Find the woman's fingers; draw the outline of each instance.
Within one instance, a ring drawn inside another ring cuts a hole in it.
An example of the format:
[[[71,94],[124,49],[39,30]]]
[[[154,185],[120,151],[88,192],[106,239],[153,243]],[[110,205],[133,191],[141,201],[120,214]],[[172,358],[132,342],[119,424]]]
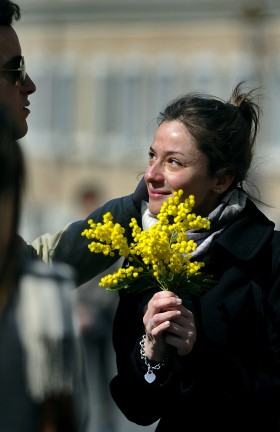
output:
[[[165,340],[169,345],[173,346],[177,349],[177,353],[182,356],[190,353],[196,340],[196,330],[195,325],[189,325],[185,328],[180,326],[175,323],[171,323],[165,336]]]
[[[182,300],[173,293],[168,291],[160,291],[155,294],[148,303],[144,310],[144,317],[143,321],[146,328],[150,325],[150,327],[157,326],[160,322],[160,320],[155,322],[154,316],[157,314],[162,313],[166,311],[171,311],[177,308],[182,304]],[[166,316],[160,318],[164,319],[169,319],[174,316],[171,313],[171,316]]]
[[[175,347],[179,355],[186,355],[191,351],[196,339],[196,330],[192,312],[185,308],[182,304],[182,300],[172,292],[168,291],[161,291],[154,294],[154,295],[146,306],[143,320],[148,338],[151,343],[150,352],[155,352],[159,349],[161,353],[163,348],[167,344]]]

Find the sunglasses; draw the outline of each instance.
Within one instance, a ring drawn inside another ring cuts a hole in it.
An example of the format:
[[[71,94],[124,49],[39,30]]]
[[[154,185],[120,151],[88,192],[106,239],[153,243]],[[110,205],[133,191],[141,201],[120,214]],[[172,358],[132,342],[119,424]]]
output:
[[[23,85],[26,77],[26,71],[24,57],[22,56],[17,56],[13,58],[3,66],[0,70],[1,75],[8,81],[15,85],[18,80],[22,86]]]

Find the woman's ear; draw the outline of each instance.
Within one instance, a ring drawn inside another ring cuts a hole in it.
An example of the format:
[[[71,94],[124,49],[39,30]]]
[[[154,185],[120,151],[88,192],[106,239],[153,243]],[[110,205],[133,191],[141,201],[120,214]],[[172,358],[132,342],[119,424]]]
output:
[[[229,174],[225,174],[218,177],[217,176],[217,180],[214,186],[214,192],[219,193],[217,194],[222,194],[228,190],[232,183],[234,179],[234,176]]]

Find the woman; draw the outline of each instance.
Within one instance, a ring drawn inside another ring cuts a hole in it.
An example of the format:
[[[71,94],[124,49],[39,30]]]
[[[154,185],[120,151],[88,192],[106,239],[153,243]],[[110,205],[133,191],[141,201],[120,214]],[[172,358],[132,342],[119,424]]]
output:
[[[230,432],[263,430],[280,431],[280,322],[279,233],[275,231],[273,223],[255,206],[262,203],[245,191],[247,174],[251,164],[259,123],[260,109],[255,101],[254,92],[244,92],[241,82],[234,90],[228,102],[207,95],[187,94],[170,103],[159,117],[159,125],[149,152],[149,165],[144,175],[149,195],[148,208],[143,207],[143,229],[155,222],[162,203],[177,190],[183,189],[185,198],[192,194],[196,197],[194,212],[208,218],[211,223],[210,231],[188,232],[198,246],[192,257],[206,263],[204,271],[214,277],[215,285],[201,297],[193,297],[190,307],[186,308],[174,293],[160,290],[134,294],[121,290],[119,303],[115,318],[113,340],[116,353],[117,373],[111,383],[111,393],[117,405],[129,420],[141,425],[149,425],[157,422],[156,432],[169,432],[173,430]],[[119,211],[109,209],[115,218]]]
[[[22,258],[21,243],[16,235],[20,218],[20,208],[22,191],[25,175],[25,169],[23,157],[19,144],[14,140],[14,130],[5,112],[0,109],[0,323],[0,403],[1,407],[0,430],[12,432],[72,432],[85,431],[87,417],[85,384],[81,348],[71,289],[75,286],[73,272],[65,265],[56,265],[51,268],[38,260],[30,261]]]

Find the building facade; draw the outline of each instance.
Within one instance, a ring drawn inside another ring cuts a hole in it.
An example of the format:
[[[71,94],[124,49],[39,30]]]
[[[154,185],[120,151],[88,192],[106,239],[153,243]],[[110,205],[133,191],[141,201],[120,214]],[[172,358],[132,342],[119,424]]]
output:
[[[47,201],[60,208],[61,218],[56,217],[53,226],[54,230],[68,218],[72,219],[75,192],[80,184],[99,181],[104,187],[104,200],[130,193],[137,184],[137,175],[145,169],[148,151],[156,126],[156,117],[165,104],[178,95],[190,91],[205,91],[226,99],[239,81],[246,81],[247,88],[260,87],[263,113],[252,179],[258,184],[263,200],[276,207],[263,209],[280,225],[280,197],[278,192],[280,157],[280,30],[280,5],[278,1],[228,0],[140,0],[47,0],[21,0],[22,18],[16,25],[22,44],[28,71],[37,86],[37,92],[31,96],[31,111],[29,132],[24,141],[31,172],[28,207],[36,213],[38,233],[50,228]]]

